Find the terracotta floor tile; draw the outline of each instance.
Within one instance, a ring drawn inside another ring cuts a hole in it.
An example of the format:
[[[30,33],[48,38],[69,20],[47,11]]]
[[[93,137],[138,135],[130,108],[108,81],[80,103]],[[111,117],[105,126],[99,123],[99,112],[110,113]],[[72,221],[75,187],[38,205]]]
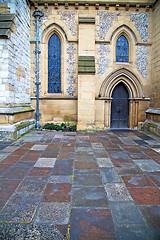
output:
[[[128,189],[130,192],[137,205],[160,205],[160,190],[158,188],[154,187],[137,188],[132,188],[128,187]]]
[[[142,186],[147,187],[151,186],[155,187],[155,185],[147,176],[143,175],[139,175],[135,176],[124,176],[122,177],[127,187],[138,187]]]
[[[23,156],[26,152],[27,154],[28,149],[22,149],[20,148],[18,149],[12,153],[12,155]]]
[[[35,151],[33,154],[30,150],[28,153],[23,156],[20,160],[21,161],[37,161],[40,156],[41,155],[39,151]]]
[[[2,209],[6,202],[6,200],[1,200],[0,198],[0,211]]]
[[[13,167],[7,171],[3,176],[3,179],[23,179],[27,174],[30,169],[29,168],[19,167]]]
[[[36,167],[32,168],[32,169],[29,174],[31,176],[50,176],[52,169],[53,168],[45,168]]]
[[[42,199],[42,202],[70,202],[70,200],[71,196],[70,196],[72,184],[66,183],[48,183]]]
[[[11,156],[9,155],[8,157],[4,159],[1,163],[13,163],[17,162],[20,158],[21,156],[20,155],[18,156],[14,155],[16,156]]]
[[[18,180],[0,180],[0,199],[8,199],[12,194],[15,190],[19,184],[21,182]]]
[[[98,169],[98,167],[97,163],[91,162],[80,162],[76,161],[75,164],[75,169]]]
[[[12,167],[12,164],[1,164],[0,162],[0,175],[2,175],[8,170]]]
[[[111,214],[110,210],[106,209],[91,209],[93,210],[87,209],[72,209],[71,214],[71,220],[70,236],[70,240],[82,239],[91,240],[111,240],[115,239],[115,231]]]

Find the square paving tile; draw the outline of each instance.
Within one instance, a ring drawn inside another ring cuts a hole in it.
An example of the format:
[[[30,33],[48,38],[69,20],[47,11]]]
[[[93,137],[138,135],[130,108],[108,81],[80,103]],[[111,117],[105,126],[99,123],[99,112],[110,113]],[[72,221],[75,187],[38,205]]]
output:
[[[114,167],[114,166],[111,160],[109,159],[111,158],[97,158],[97,162],[99,167]]]
[[[9,154],[10,153],[0,153],[0,162],[4,160]]]
[[[23,161],[37,161],[40,156],[40,155],[39,151],[32,153],[32,151],[30,151],[27,153],[22,157],[21,157],[20,161],[22,162]]]
[[[68,183],[48,183],[42,199],[42,202],[70,202],[71,194],[71,190],[72,184]]]
[[[23,179],[28,173],[30,169],[29,168],[17,167],[13,167],[10,169],[3,175],[3,179]]]
[[[69,175],[72,175],[73,171],[73,161],[71,160],[57,160],[54,167],[52,175],[67,175],[65,176]]]
[[[75,161],[75,169],[98,169],[98,166],[96,162],[81,162]]]
[[[32,220],[36,212],[37,207],[40,201],[41,197],[42,196],[37,193],[25,193],[20,192],[12,195],[8,201],[0,212],[0,222],[6,222],[10,223],[11,222],[15,222],[19,223],[21,222],[26,223],[30,223]]]
[[[134,154],[129,154],[129,156],[133,159],[140,159],[141,160],[146,159],[150,159],[150,158],[147,154],[143,153],[132,153]]]
[[[160,172],[156,172],[152,173],[148,173],[147,175],[154,183],[155,184],[159,187],[160,187]]]
[[[18,186],[20,182],[19,180],[0,180],[0,199],[8,199]]]
[[[45,223],[54,224],[61,224],[59,225],[68,224],[69,222],[69,211],[70,207],[69,204],[65,203],[52,203],[42,202],[37,212],[37,217],[36,215],[35,223],[42,224],[47,224]]]
[[[1,163],[13,163],[17,162],[20,158],[22,156],[8,156],[8,157],[4,159]]]
[[[8,170],[12,167],[12,164],[1,164],[0,162],[0,175],[2,175]]]
[[[122,226],[117,228],[117,230],[118,240],[155,240],[155,239],[150,231],[147,227],[146,225],[133,224],[129,226],[128,225],[126,226]]]
[[[79,162],[96,162],[96,157],[95,156],[90,154],[91,155],[75,155],[75,160]]]
[[[19,148],[18,146],[8,146],[1,151],[3,152],[5,152],[8,153],[6,152],[11,153],[13,152]]]
[[[46,177],[26,177],[23,181],[18,187],[16,191],[19,192],[38,192],[43,193],[44,191],[44,190],[46,183],[47,180]]]
[[[0,210],[3,208],[7,200],[0,199]]]
[[[56,160],[56,158],[39,158],[35,164],[34,167],[44,167],[53,168],[55,164]]]
[[[48,145],[36,145],[36,144],[30,148],[30,150],[43,151],[47,148]]]
[[[9,240],[14,239],[18,240],[31,239],[41,239],[52,240],[50,239],[57,240],[66,240],[66,238],[64,236],[65,233],[66,235],[65,229],[66,225],[62,225],[58,225],[58,227],[50,224],[25,224],[15,223],[11,223],[9,224],[0,224],[0,239],[5,239]],[[64,230],[63,231],[63,226],[64,226]]]
[[[143,140],[134,140],[135,143],[139,145],[148,145],[148,143]]]
[[[105,184],[105,190],[107,194],[109,200],[112,201],[133,201],[133,200],[125,185],[120,183],[109,183]]]
[[[142,186],[144,187],[151,186],[155,187],[155,185],[147,176],[143,175],[140,175],[136,176],[124,176],[122,177],[127,187],[138,187]]]
[[[160,164],[157,163],[153,160],[134,160],[134,161],[142,171],[153,172],[155,172],[160,171]]]
[[[159,205],[160,203],[160,190],[158,188],[154,187],[136,188],[132,188],[128,187],[128,189],[130,192],[137,205]]]
[[[100,174],[100,170],[98,169],[74,169],[74,173],[75,175],[78,174]]]
[[[113,168],[109,167],[102,167],[104,168],[100,168],[100,171],[102,178],[104,184],[108,183],[112,183],[121,182],[122,179],[118,176],[117,171],[116,172],[115,168],[111,167]]]
[[[121,168],[129,168],[127,169],[137,167],[137,165],[132,161],[128,163],[124,162],[117,162],[115,163],[114,161],[114,166],[118,168],[120,167]]]
[[[59,154],[58,151],[47,151],[43,152],[44,153],[40,156],[43,158],[57,158],[58,154]]]
[[[68,183],[72,184],[73,182],[72,176],[65,176],[61,175],[63,176],[59,176],[55,175],[57,176],[50,176],[48,180],[49,183]]]
[[[15,163],[14,166],[15,167],[29,168],[32,168],[34,166],[35,162],[33,161],[34,162],[30,161],[21,161],[23,162],[19,161]]]
[[[133,224],[143,224],[145,223],[142,216],[141,215],[139,211],[139,210],[134,203],[135,202],[128,202],[124,201],[126,202],[110,202],[110,204],[109,205],[112,213],[113,219],[117,226],[121,226]]]
[[[82,174],[75,174],[74,176],[74,180],[73,184],[79,186],[98,186],[102,185],[102,181],[100,175],[96,174],[84,174],[80,173]]]
[[[12,152],[11,156],[15,155],[20,156],[22,156],[28,152],[28,149],[24,149],[18,148],[18,149],[13,152]]]
[[[159,153],[160,153],[160,148],[152,148],[153,150]]]
[[[119,175],[123,176],[126,175],[136,175],[143,174],[142,170],[136,166],[134,167],[117,167],[116,169]]]
[[[160,239],[160,206],[140,206],[139,208],[141,212],[146,220],[154,235],[155,235],[155,239]]]
[[[35,167],[33,168],[32,169],[29,174],[31,176],[50,176],[51,174],[52,168],[48,168],[44,167],[46,168]]]
[[[75,207],[108,207],[108,201],[106,193],[103,187],[77,187],[72,189],[72,205]]]
[[[113,222],[111,214],[109,209],[77,209],[73,208],[71,212],[71,217],[70,222],[71,226],[70,231],[70,240],[83,240],[81,239],[88,240],[111,240],[115,239],[115,231]]]

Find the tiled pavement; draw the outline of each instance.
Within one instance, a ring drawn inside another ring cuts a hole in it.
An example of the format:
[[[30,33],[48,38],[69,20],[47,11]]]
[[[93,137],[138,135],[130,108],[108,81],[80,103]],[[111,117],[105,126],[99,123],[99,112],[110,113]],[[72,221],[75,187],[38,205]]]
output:
[[[137,131],[113,131],[109,130],[107,131],[92,133],[70,133],[38,131],[33,131],[23,137],[19,140],[13,143],[0,143],[0,239],[12,240],[33,239],[64,240],[62,239],[79,240],[145,240],[160,239],[160,139],[154,136],[150,136]]]

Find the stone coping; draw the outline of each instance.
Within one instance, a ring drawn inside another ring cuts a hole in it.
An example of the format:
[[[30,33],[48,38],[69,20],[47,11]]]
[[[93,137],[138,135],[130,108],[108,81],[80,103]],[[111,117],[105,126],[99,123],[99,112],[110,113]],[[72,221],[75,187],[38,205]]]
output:
[[[153,114],[160,115],[160,108],[150,108],[146,110],[146,113]]]
[[[24,112],[34,111],[34,108],[30,106],[12,106],[6,107],[2,106],[4,107],[0,107],[0,115],[4,114],[11,115],[12,115]]]
[[[47,1],[48,4],[55,4],[55,2],[59,4],[66,4],[64,3],[73,4],[77,3],[80,4],[85,4],[87,3],[93,5],[93,4],[97,4],[97,1],[95,0],[79,0],[81,1],[73,0],[60,0],[56,1],[54,0],[51,0]],[[126,3],[129,4],[129,3],[133,5],[136,5],[137,3],[137,1],[133,2],[134,1],[124,1],[124,2],[117,0],[112,1],[114,2],[109,1],[99,0],[98,3],[101,4],[105,5],[106,4],[112,5],[112,6],[118,3],[125,5]],[[140,0],[138,3],[142,5],[152,5],[156,2],[154,0],[150,0],[148,1],[144,0]],[[47,0],[30,0],[30,2],[34,4],[34,3],[43,4],[47,2],[45,1]]]

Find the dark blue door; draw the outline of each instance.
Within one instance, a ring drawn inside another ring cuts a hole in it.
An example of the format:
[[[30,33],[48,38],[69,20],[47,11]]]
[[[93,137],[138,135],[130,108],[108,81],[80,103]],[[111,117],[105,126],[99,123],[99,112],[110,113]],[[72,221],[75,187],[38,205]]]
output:
[[[112,96],[111,111],[111,128],[128,128],[129,112],[129,100],[128,102],[129,95],[127,90],[125,86],[121,83],[117,85],[113,91]]]
[[[50,38],[48,44],[48,93],[60,93],[61,91],[61,42],[59,38],[56,34],[53,34]]]

